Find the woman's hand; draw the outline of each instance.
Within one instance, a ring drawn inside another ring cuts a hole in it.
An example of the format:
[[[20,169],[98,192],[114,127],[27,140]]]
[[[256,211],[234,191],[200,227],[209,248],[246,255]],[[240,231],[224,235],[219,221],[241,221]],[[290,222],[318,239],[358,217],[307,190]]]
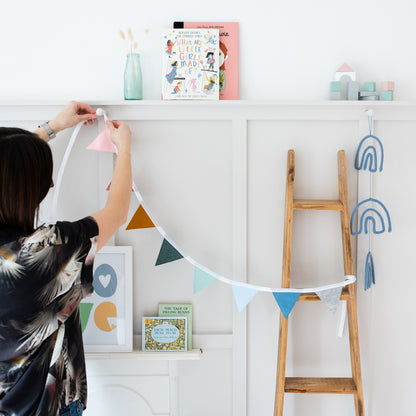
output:
[[[97,119],[96,112],[87,104],[74,101],[70,101],[64,108],[55,118],[48,123],[52,130],[57,133],[67,128],[73,127],[82,121],[91,124]]]
[[[131,132],[129,127],[126,123],[118,121],[113,120],[113,121],[107,120],[106,125],[110,132],[110,136],[112,141],[116,147],[118,152],[126,151],[130,154],[131,140]]]

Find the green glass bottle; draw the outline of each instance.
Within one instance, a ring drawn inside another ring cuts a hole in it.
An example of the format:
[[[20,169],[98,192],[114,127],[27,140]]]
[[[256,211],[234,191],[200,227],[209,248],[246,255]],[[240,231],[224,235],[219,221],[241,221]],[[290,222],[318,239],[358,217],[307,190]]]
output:
[[[127,57],[124,75],[124,100],[142,100],[143,98],[142,74],[140,60],[140,54],[136,53],[128,53]]]

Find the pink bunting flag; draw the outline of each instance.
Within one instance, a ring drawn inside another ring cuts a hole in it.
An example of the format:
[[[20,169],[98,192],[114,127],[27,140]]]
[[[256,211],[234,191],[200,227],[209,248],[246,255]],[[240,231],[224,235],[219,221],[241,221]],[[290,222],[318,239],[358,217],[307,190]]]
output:
[[[115,153],[116,151],[115,147],[111,140],[110,135],[108,128],[105,128],[94,140],[94,141],[86,148],[90,150],[105,151]]]

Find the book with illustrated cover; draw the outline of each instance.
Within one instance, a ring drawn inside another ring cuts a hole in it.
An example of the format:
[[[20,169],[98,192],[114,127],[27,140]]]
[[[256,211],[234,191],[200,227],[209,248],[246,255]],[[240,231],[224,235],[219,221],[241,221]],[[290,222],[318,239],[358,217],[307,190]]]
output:
[[[188,350],[192,350],[192,304],[183,304],[163,303],[159,303],[159,309],[158,313],[160,317],[165,316],[171,317],[182,316],[187,316],[187,346]]]
[[[239,26],[238,22],[174,22],[174,28],[183,28],[188,29],[192,28],[209,29],[219,29],[219,34],[219,96],[220,100],[239,100]]]
[[[187,321],[187,317],[177,317],[173,318],[169,317],[143,317],[142,322],[142,351],[187,351],[187,332],[186,334]]]
[[[172,29],[163,34],[162,97],[165,100],[198,99],[219,100],[219,33],[218,29]]]

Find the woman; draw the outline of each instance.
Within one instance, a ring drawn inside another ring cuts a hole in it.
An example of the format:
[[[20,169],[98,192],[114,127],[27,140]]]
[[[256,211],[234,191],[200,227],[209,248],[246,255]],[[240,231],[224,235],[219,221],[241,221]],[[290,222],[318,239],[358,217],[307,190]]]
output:
[[[52,154],[47,143],[52,134],[73,126],[82,121],[92,124],[97,117],[94,110],[84,103],[70,102],[55,118],[32,133],[18,128],[0,128],[0,415],[54,415],[81,415],[86,405],[86,385],[85,364],[78,306],[81,299],[92,292],[92,270],[95,251],[100,249],[126,220],[131,194],[132,179],[130,154],[131,132],[126,124],[116,121],[108,121],[107,126],[118,152],[111,187],[105,207],[92,215],[75,222],[59,222],[34,229],[34,225],[40,203],[53,185],[52,178]]]

